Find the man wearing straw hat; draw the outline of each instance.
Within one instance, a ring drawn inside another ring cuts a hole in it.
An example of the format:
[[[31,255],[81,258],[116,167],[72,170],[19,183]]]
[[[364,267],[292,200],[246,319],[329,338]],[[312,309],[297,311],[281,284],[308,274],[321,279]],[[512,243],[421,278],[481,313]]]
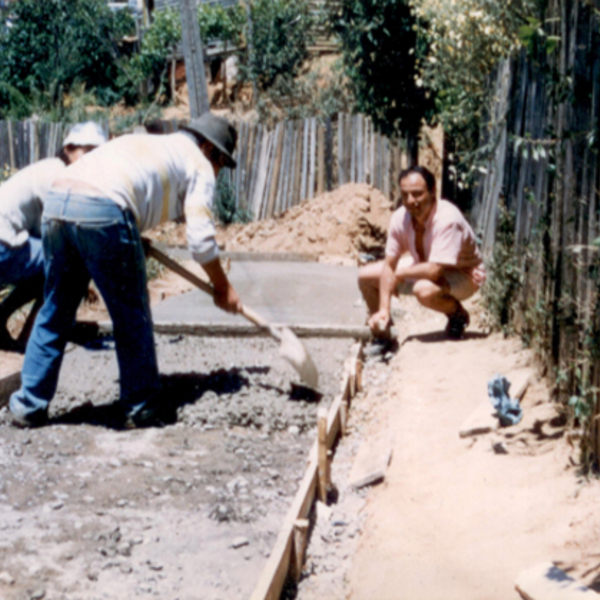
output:
[[[176,133],[168,135],[127,135],[113,140],[66,169],[46,198],[44,207],[43,240],[46,259],[46,291],[44,304],[37,318],[27,347],[21,379],[22,387],[10,397],[10,408],[13,424],[26,427],[43,425],[48,420],[48,406],[55,392],[66,339],[78,306],[92,277],[103,298],[112,320],[120,377],[121,395],[117,406],[122,414],[124,427],[139,427],[154,422],[159,405],[160,386],[147,290],[144,252],[140,232],[166,221],[185,216],[188,244],[193,257],[202,265],[213,285],[215,304],[226,311],[239,312],[242,302],[220,265],[212,209],[217,175],[222,168],[237,166],[233,156],[237,139],[236,129],[224,119],[206,113]]]
[[[106,142],[107,138],[100,125],[94,122],[87,122],[73,126],[64,140],[61,150],[57,157],[44,159],[22,169],[0,186],[0,286],[15,285],[14,289],[0,305],[0,350],[22,350],[35,316],[43,300],[44,265],[41,235],[42,202],[52,183],[66,167],[88,152]],[[12,339],[7,328],[7,321],[14,312],[32,300],[37,300],[18,340]]]

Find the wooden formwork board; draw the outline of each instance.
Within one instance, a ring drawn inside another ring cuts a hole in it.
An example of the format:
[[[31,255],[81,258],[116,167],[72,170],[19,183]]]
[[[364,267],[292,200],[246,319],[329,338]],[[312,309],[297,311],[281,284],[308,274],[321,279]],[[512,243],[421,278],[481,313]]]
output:
[[[153,328],[156,333],[170,335],[225,336],[249,337],[270,336],[269,332],[265,332],[254,325],[243,322],[235,323],[212,323],[166,322],[154,321]],[[371,337],[371,331],[367,326],[341,325],[314,325],[310,324],[302,325],[272,323],[273,328],[285,327],[291,330],[297,337],[348,338],[366,340]],[[100,334],[110,334],[113,330],[112,321],[100,321],[98,325]]]
[[[303,523],[308,518],[318,493],[319,473],[319,442],[317,438],[314,443],[309,454],[308,465],[292,504],[287,514],[275,544],[250,600],[279,600],[281,593],[288,578],[292,577],[299,578],[305,549],[304,544],[307,536],[297,536],[299,523]],[[344,409],[360,386],[360,376],[362,361],[362,343],[356,343],[353,348],[345,367],[341,385],[341,393],[334,400],[327,413],[327,424],[325,442],[327,449],[331,449],[341,433]],[[300,545],[295,542],[299,537],[303,540]]]

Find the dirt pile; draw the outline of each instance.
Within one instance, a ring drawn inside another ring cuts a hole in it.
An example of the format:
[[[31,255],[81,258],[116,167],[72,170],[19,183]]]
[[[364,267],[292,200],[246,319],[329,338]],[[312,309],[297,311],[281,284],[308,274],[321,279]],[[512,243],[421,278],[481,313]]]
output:
[[[355,258],[362,252],[382,256],[388,224],[392,210],[392,203],[378,190],[366,184],[347,184],[333,191],[304,202],[288,210],[278,217],[245,225],[233,225],[221,230],[218,236],[219,244],[227,251],[278,252],[295,252]]]
[[[222,250],[236,252],[260,252],[265,253],[282,252],[305,253],[317,255],[321,261],[330,262],[335,258],[339,262],[349,261],[354,264],[361,253],[382,257],[393,204],[381,191],[366,184],[349,183],[331,192],[323,194],[289,209],[277,217],[244,225],[238,224],[218,227],[217,240]],[[147,236],[173,245],[186,245],[185,225],[170,222],[159,226]]]

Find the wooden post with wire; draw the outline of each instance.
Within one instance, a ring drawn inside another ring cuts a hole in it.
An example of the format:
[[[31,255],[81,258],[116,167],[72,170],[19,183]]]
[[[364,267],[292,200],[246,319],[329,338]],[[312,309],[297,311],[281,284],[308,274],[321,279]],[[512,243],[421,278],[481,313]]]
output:
[[[197,18],[196,3],[192,0],[179,0],[182,30],[182,37],[186,74],[186,79],[188,84],[190,113],[192,118],[197,118],[210,109],[205,72],[202,44]]]

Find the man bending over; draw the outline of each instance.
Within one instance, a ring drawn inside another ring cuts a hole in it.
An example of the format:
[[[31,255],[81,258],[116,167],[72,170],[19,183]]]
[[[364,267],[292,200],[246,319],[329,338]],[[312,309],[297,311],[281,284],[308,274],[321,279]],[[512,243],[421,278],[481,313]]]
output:
[[[392,294],[413,293],[423,306],[445,314],[448,318],[446,333],[450,339],[460,339],[469,323],[469,314],[461,303],[475,293],[485,281],[485,271],[473,230],[457,207],[448,201],[436,199],[435,178],[426,167],[416,166],[402,172],[399,178],[402,206],[393,213],[389,228],[384,260],[361,268],[359,272],[358,283],[368,308],[370,316],[368,322],[376,338],[389,338],[391,321],[390,308]]]
[[[55,392],[67,337],[78,307],[87,290],[90,277],[94,280],[106,304],[112,320],[120,377],[121,394],[118,405],[126,427],[144,426],[153,422],[160,407],[160,384],[147,289],[144,252],[140,233],[165,221],[185,216],[187,240],[193,257],[204,267],[214,287],[214,300],[217,306],[232,313],[240,312],[241,300],[220,265],[212,209],[217,176],[224,166],[235,168],[236,129],[224,119],[206,113],[172,135],[126,135],[109,142],[65,169],[45,198],[42,228],[46,281],[44,301],[27,346],[21,378],[21,388],[11,396],[9,404],[13,423],[22,427],[43,425],[48,419],[48,406]]]

